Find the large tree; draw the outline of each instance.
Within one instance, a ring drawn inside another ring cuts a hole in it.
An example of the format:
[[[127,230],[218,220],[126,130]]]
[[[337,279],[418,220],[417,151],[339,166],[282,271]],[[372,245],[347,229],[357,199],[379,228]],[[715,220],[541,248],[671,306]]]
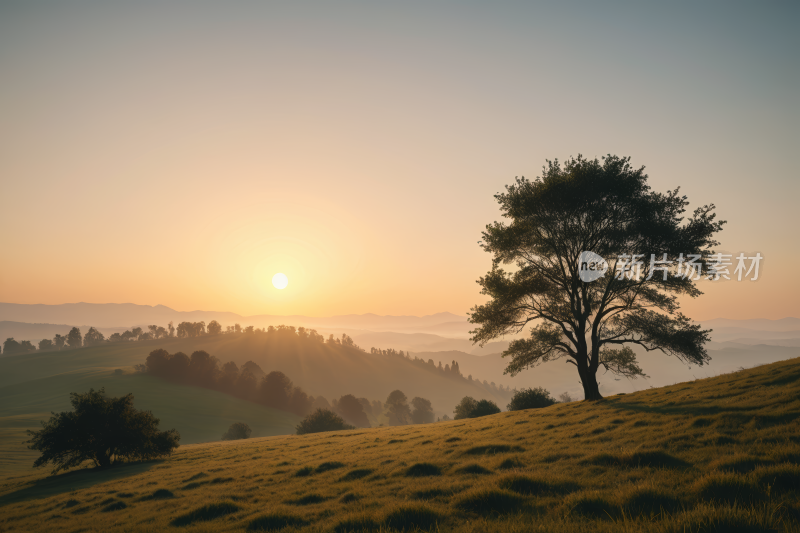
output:
[[[27,430],[31,438],[28,442],[30,449],[37,450],[43,454],[33,463],[36,468],[51,462],[54,466],[53,472],[78,466],[88,460],[98,467],[107,467],[117,462],[128,460],[143,460],[170,454],[178,445],[180,437],[176,430],[158,431],[159,420],[148,411],[138,411],[133,406],[133,396],[129,394],[120,398],[108,398],[103,389],[82,394],[72,393],[69,398],[75,410],[54,414],[48,422],[42,422],[42,429],[37,431]]]
[[[541,177],[531,181],[521,177],[495,196],[508,223],[496,222],[487,226],[481,246],[493,255],[493,269],[478,281],[490,301],[471,310],[470,321],[478,326],[471,339],[481,345],[500,336],[530,329],[530,336],[512,341],[502,356],[511,358],[505,373],[514,375],[527,368],[562,358],[576,367],[588,401],[601,398],[597,378],[598,368],[631,378],[644,375],[630,346],[637,345],[648,351],[659,350],[686,363],[701,365],[710,359],[704,347],[708,333],[679,312],[678,296],[698,297],[701,293],[695,285],[697,269],[709,270],[714,247],[714,235],[725,222],[715,220],[713,204],[697,208],[691,217],[683,218],[688,201],[677,189],[664,193],[652,192],[643,168],[633,169],[628,159],[609,155],[601,161],[577,157],[561,163],[548,161]],[[513,265],[513,271],[505,271],[500,265]]]

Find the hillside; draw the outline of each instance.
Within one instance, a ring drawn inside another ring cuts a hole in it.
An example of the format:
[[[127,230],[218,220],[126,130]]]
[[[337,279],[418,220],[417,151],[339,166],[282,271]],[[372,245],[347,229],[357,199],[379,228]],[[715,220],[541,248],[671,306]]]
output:
[[[177,385],[145,375],[117,375],[116,368],[132,372],[133,365],[144,363],[148,354],[154,349],[163,348],[172,353],[205,350],[224,362],[231,360],[241,365],[249,360],[255,361],[265,371],[280,370],[311,395],[325,397],[329,400],[348,394],[384,401],[392,390],[402,389],[410,399],[418,395],[430,399],[437,416],[452,414],[453,407],[465,396],[491,399],[504,408],[509,399],[509,393],[488,389],[463,379],[447,378],[414,365],[402,358],[379,356],[350,349],[334,348],[319,344],[307,350],[293,343],[285,344],[269,342],[266,335],[226,335],[107,344],[71,350],[25,354],[0,358],[0,450],[8,454],[9,460],[0,463],[0,472],[25,468],[32,462],[31,455],[21,443],[26,429],[36,429],[49,412],[68,409],[69,392],[82,392],[103,387],[115,396],[134,392],[137,407],[153,410],[166,427],[179,429],[184,444],[216,440],[232,422],[241,420],[251,425],[256,435],[292,434],[299,419],[295,416],[267,408],[206,389]]]
[[[371,531],[383,528],[476,532],[491,531],[648,531],[665,532],[800,531],[800,358],[707,379],[612,397],[594,403],[578,402],[475,419],[424,425],[347,431],[300,436],[284,436],[182,447],[168,460],[124,466],[103,472],[85,470],[47,478],[44,472],[6,478],[0,487],[1,526],[16,530],[83,529],[109,531],[166,530],[170,524],[205,531],[277,530],[289,525],[303,531]]]

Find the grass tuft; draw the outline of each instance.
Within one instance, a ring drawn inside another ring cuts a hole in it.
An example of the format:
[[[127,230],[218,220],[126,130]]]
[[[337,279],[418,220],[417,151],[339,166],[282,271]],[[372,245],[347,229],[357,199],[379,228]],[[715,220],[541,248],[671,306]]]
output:
[[[128,507],[126,503],[122,501],[117,501],[112,503],[111,503],[102,508],[101,512],[109,512],[124,509]]]
[[[321,473],[340,468],[344,467],[346,465],[343,463],[334,461],[332,462],[326,462],[319,465],[316,469],[316,473]]]
[[[565,494],[579,490],[580,487],[574,483],[562,481],[554,482],[521,475],[511,475],[503,478],[499,481],[498,485],[502,488],[518,494],[535,496],[549,494]]]
[[[390,528],[403,531],[406,530],[415,531],[419,529],[428,530],[437,525],[442,519],[438,513],[424,505],[405,505],[388,513],[384,519],[384,525]]]
[[[497,444],[474,446],[466,450],[463,454],[474,455],[492,455],[501,453],[520,452],[525,451],[522,447],[514,445]]]
[[[206,505],[178,517],[170,523],[174,526],[185,526],[197,522],[208,521],[232,514],[242,509],[233,502],[224,501]]]
[[[306,524],[305,520],[297,516],[280,512],[275,512],[269,514],[261,515],[250,521],[247,527],[247,531],[270,531],[281,530],[288,527],[301,527]]]
[[[482,475],[483,474],[491,474],[491,471],[477,464],[472,463],[463,467],[458,470],[461,473]]]
[[[506,491],[494,489],[478,489],[472,491],[461,498],[455,505],[459,510],[482,515],[499,515],[514,512],[523,507],[525,503],[525,499],[516,494]]]
[[[379,530],[380,526],[371,516],[365,515],[345,519],[339,522],[334,528],[334,533],[358,533]]]
[[[405,476],[410,477],[438,476],[442,475],[441,469],[437,466],[433,464],[429,463],[416,463],[406,470]]]
[[[372,469],[356,469],[349,472],[340,478],[339,481],[345,482],[350,481],[361,479],[369,475],[375,471]]]

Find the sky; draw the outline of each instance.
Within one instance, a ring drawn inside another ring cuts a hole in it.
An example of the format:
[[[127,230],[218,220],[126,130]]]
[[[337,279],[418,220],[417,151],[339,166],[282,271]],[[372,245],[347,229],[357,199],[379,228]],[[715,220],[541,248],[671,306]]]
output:
[[[702,285],[705,296],[684,302],[683,312],[695,319],[800,317],[800,252],[797,247],[800,128],[800,4],[787,2],[664,2],[658,3],[534,2],[0,2],[0,227],[0,301],[17,303],[120,302],[254,314],[298,314],[317,316],[357,313],[422,315],[445,311],[462,314],[484,300],[475,281],[491,268],[491,257],[477,245],[485,226],[501,217],[494,196],[518,176],[537,177],[546,160],[611,155],[630,156],[633,166],[645,166],[653,190],[681,189],[694,207],[714,203],[725,225],[719,249],[733,254],[759,252],[763,257],[759,280]],[[276,271],[288,275],[289,287],[277,291],[270,282]]]

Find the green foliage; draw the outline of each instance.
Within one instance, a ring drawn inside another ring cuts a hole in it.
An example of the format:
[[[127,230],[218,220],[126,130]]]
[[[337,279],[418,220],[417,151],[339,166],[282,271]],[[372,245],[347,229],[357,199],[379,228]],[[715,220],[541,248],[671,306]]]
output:
[[[500,336],[521,332],[534,320],[540,320],[527,338],[513,340],[502,356],[511,358],[506,371],[512,375],[545,362],[566,358],[578,371],[587,400],[601,399],[595,374],[601,366],[615,374],[633,378],[644,375],[629,345],[636,344],[648,350],[660,350],[690,364],[702,365],[710,359],[703,346],[710,334],[679,313],[678,296],[697,297],[699,293],[692,276],[683,276],[676,263],[694,254],[706,272],[716,243],[714,236],[725,222],[716,222],[713,204],[696,209],[691,217],[683,216],[689,202],[676,189],[663,194],[650,191],[644,168],[632,169],[628,159],[610,155],[602,161],[570,157],[563,166],[557,161],[548,161],[541,177],[531,181],[521,177],[495,197],[509,223],[494,222],[483,233],[482,249],[493,254],[493,269],[478,281],[489,301],[472,309],[469,320],[480,327],[473,331],[472,340],[482,345]],[[580,279],[582,252],[598,254],[610,267],[598,279],[589,282]],[[639,276],[617,276],[617,262],[623,257],[643,257]],[[649,259],[674,261],[666,270],[656,270]],[[514,264],[513,272],[505,272],[501,264]]]
[[[87,394],[71,393],[70,397],[74,410],[53,415],[47,422],[42,422],[43,429],[36,431],[29,430],[29,448],[42,453],[33,466],[38,467],[50,463],[54,465],[53,472],[78,466],[89,459],[98,467],[108,467],[114,463],[129,460],[144,460],[169,455],[177,447],[180,437],[175,430],[158,432],[159,420],[149,412],[136,410],[133,406],[133,395],[129,394],[120,398],[106,398],[104,388],[97,391],[91,389]]]
[[[221,440],[237,440],[250,438],[252,431],[250,427],[246,424],[242,422],[238,422],[231,424],[226,433],[222,435]]]
[[[507,407],[508,411],[515,411],[527,409],[533,409],[547,407],[556,403],[556,401],[547,390],[541,387],[516,390],[511,401]]]
[[[342,418],[330,410],[324,409],[318,409],[309,415],[297,426],[296,431],[298,435],[313,433],[351,429],[355,429],[355,427],[346,423]]]
[[[468,418],[475,418],[500,413],[500,408],[493,402],[485,399],[478,401],[471,397],[468,396],[463,398],[459,404],[455,407],[454,411],[455,415],[454,419],[457,420]]]

